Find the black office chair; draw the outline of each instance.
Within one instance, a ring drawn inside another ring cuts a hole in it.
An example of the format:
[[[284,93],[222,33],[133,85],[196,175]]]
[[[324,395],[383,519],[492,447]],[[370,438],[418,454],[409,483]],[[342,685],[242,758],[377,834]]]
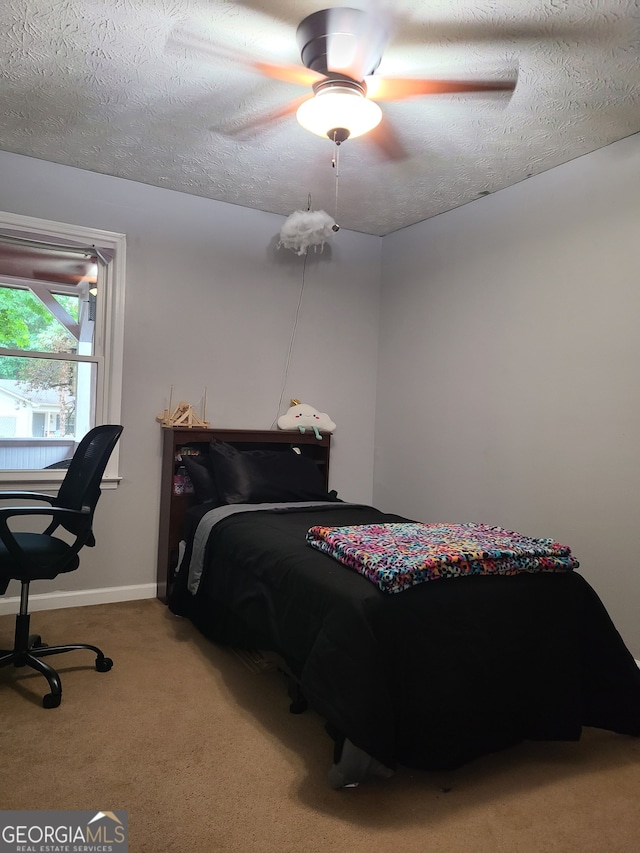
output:
[[[5,593],[10,580],[15,579],[21,582],[20,610],[16,618],[14,648],[10,650],[0,650],[0,668],[11,665],[17,667],[28,666],[38,671],[47,679],[51,691],[42,698],[44,708],[54,708],[60,705],[62,692],[60,677],[53,667],[43,662],[41,658],[74,650],[85,649],[96,653],[95,669],[101,672],[109,671],[114,663],[98,647],[87,644],[78,644],[47,646],[38,635],[29,635],[30,616],[28,612],[29,585],[32,580],[53,579],[59,574],[75,570],[79,564],[78,553],[82,547],[96,545],[92,530],[93,515],[100,495],[101,480],[109,458],[123,430],[121,425],[101,425],[90,430],[77,447],[57,495],[53,496],[24,491],[0,492],[0,500],[35,500],[48,502],[49,506],[13,506],[0,510],[0,594]],[[51,522],[43,532],[18,532],[9,528],[9,520],[18,516],[41,516],[51,516]],[[70,543],[52,534],[60,526],[76,539]]]

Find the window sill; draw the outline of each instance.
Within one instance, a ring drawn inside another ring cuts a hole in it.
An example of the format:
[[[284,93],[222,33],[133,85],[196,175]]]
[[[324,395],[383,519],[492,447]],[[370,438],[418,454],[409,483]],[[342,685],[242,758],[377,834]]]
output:
[[[53,470],[44,470],[4,471],[0,472],[0,490],[15,491],[53,492],[57,493],[66,473],[65,469]],[[113,490],[118,488],[121,477],[105,475],[101,481],[101,490]]]

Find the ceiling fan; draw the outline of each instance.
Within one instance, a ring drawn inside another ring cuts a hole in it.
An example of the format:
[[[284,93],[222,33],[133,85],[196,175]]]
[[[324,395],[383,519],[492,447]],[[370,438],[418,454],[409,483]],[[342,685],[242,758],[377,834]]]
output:
[[[298,121],[304,128],[318,135],[327,137],[339,145],[347,139],[366,134],[387,159],[396,160],[406,157],[403,145],[389,122],[385,120],[378,102],[403,100],[423,96],[447,94],[514,92],[518,76],[512,73],[504,79],[428,79],[380,76],[375,75],[389,37],[389,27],[382,16],[356,8],[335,7],[315,12],[304,18],[297,28],[296,37],[301,56],[302,66],[290,63],[279,63],[248,57],[242,59],[243,63],[265,76],[282,81],[311,87],[312,91],[275,109],[253,117],[244,125],[245,129],[263,127],[295,113]],[[238,54],[216,49],[211,43],[180,31],[171,37],[174,44],[202,49],[229,58],[238,58]]]

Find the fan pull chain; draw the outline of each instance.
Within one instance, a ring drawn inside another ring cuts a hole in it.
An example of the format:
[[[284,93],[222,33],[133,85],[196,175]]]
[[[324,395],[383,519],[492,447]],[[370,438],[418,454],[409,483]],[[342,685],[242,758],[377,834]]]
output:
[[[334,224],[331,230],[338,231],[340,226],[337,224],[338,216],[339,181],[339,156],[340,148],[338,143],[336,141],[336,147],[334,156],[332,160],[332,166],[335,170],[335,191],[334,214]]]

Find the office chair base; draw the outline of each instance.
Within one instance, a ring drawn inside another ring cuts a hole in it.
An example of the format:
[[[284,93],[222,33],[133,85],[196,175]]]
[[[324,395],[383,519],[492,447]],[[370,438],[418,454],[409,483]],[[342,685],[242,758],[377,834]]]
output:
[[[41,642],[40,636],[31,634],[28,638],[28,646],[24,648],[15,648],[11,650],[0,650],[0,668],[11,665],[17,668],[27,666],[37,671],[47,679],[51,692],[43,696],[42,701],[43,707],[48,709],[57,707],[61,704],[62,688],[60,677],[53,667],[41,660],[41,658],[70,651],[81,650],[88,650],[96,653],[95,668],[98,672],[107,672],[113,667],[113,660],[105,656],[103,652],[97,647],[89,644],[69,644],[50,646]]]

